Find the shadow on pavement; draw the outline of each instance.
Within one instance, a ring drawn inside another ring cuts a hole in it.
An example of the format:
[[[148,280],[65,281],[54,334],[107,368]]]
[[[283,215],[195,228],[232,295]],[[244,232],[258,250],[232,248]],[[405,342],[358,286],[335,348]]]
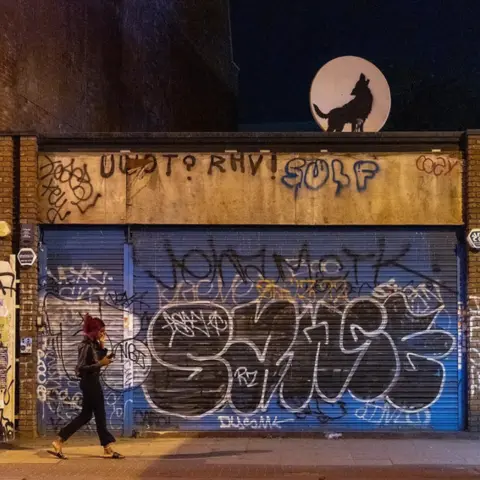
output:
[[[127,455],[127,459],[136,459],[149,460],[154,459],[162,461],[163,460],[198,460],[219,457],[237,456],[247,453],[242,450],[228,450],[226,451],[216,451],[192,453],[176,453],[161,455],[163,454],[153,455]],[[111,461],[111,459],[107,459],[100,454],[69,453],[65,455],[71,460],[88,459],[96,459]],[[46,450],[39,450],[35,455],[41,458],[55,458]],[[270,453],[272,450],[249,450],[247,454],[259,454]]]
[[[10,443],[0,443],[0,450],[11,450],[15,451],[26,450],[34,450],[34,448],[32,447],[21,447],[21,446]]]
[[[169,454],[161,456],[161,459],[165,460],[188,459],[197,459],[218,457],[227,456],[234,456],[241,455],[247,453],[244,451],[237,450],[235,451],[215,451],[199,453],[191,453]],[[257,454],[266,453],[270,453],[270,450],[249,450],[247,454],[252,454],[259,453]]]

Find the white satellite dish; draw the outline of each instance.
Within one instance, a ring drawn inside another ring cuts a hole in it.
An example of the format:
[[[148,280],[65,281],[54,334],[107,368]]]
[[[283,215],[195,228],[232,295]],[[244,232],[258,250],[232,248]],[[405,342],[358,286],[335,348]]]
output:
[[[339,132],[377,132],[383,127],[389,116],[391,105],[390,89],[387,80],[377,67],[363,58],[351,56],[345,56],[336,58],[325,64],[317,73],[312,83],[310,91],[310,106],[312,114],[316,122],[324,131]]]

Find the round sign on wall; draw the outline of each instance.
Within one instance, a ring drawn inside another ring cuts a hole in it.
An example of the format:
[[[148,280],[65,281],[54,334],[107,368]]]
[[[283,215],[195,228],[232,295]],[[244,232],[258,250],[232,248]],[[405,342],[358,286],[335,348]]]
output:
[[[389,115],[391,106],[391,98],[389,85],[381,71],[374,65],[363,58],[351,56],[337,57],[323,66],[317,73],[312,83],[310,91],[310,108],[317,123],[324,131],[335,132],[377,132],[383,127]]]

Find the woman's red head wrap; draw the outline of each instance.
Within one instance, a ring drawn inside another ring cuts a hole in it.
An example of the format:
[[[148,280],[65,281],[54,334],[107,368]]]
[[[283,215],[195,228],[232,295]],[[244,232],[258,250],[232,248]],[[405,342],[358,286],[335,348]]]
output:
[[[92,317],[91,315],[87,313],[84,318],[84,328],[83,326],[84,335],[88,337],[92,341],[97,339],[100,331],[105,327],[104,322],[100,319],[96,317]]]

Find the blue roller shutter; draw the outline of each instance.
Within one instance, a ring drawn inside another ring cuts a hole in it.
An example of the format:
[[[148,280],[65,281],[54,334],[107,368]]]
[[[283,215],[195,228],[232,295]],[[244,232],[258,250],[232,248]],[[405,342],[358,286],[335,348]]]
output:
[[[457,307],[459,299],[457,262],[458,240],[454,230],[427,228],[338,228],[200,227],[196,228],[140,227],[132,229],[135,340],[140,362],[134,365],[133,424],[137,430],[307,431],[384,430],[388,431],[421,429],[449,431],[463,428],[460,380],[464,374],[459,347]]]
[[[123,228],[99,227],[79,227],[65,226],[56,228],[44,227],[42,235],[42,269],[40,283],[41,307],[46,326],[39,339],[37,386],[39,429],[42,433],[55,432],[78,414],[81,409],[82,397],[74,370],[77,359],[77,347],[83,337],[81,330],[82,316],[86,313],[101,317],[106,324],[108,336],[107,346],[112,352],[124,343],[124,306],[125,302],[124,269],[124,255],[125,233]],[[107,415],[107,425],[116,432],[123,430],[124,416],[124,385],[122,356],[119,361],[109,366],[102,375]],[[95,433],[95,425],[93,420],[86,428]]]

